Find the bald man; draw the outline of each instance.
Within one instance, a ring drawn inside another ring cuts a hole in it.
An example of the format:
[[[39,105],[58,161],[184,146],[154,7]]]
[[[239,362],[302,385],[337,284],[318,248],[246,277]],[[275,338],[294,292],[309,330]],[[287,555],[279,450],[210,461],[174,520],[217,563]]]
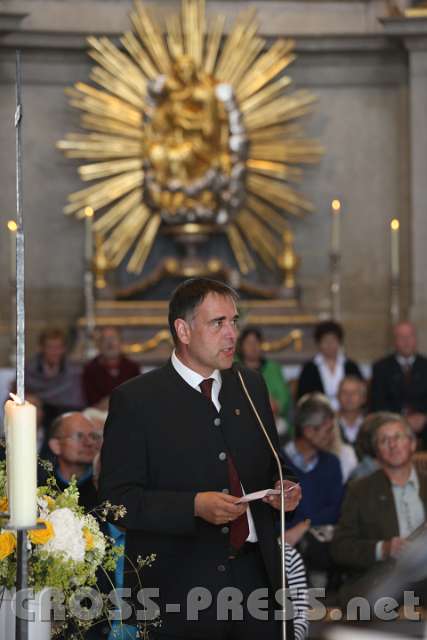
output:
[[[371,407],[373,411],[383,410],[395,412],[404,415],[415,433],[420,434],[424,431],[427,419],[427,358],[417,353],[417,339],[416,328],[412,323],[405,321],[397,324],[393,329],[394,343],[394,353],[374,363],[371,390]]]
[[[91,420],[79,412],[71,412],[60,415],[52,424],[49,433],[48,445],[55,457],[54,474],[59,488],[63,490],[68,487],[73,475],[76,479],[80,495],[79,503],[89,511],[97,505],[97,493],[93,480],[92,464],[95,456],[98,452],[102,443],[102,429],[97,428]],[[39,475],[39,484],[43,484],[46,480],[46,473],[43,469]]]

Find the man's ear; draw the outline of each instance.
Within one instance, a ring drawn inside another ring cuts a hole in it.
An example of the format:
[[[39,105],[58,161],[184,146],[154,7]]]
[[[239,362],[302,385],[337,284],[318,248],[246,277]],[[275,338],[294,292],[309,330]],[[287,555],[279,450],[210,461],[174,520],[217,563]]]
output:
[[[177,334],[179,341],[184,344],[188,344],[190,340],[191,334],[191,330],[189,324],[183,319],[177,318],[174,323],[175,330]]]
[[[52,438],[48,440],[48,445],[52,452],[57,456],[60,454],[60,443],[58,439],[56,438]]]

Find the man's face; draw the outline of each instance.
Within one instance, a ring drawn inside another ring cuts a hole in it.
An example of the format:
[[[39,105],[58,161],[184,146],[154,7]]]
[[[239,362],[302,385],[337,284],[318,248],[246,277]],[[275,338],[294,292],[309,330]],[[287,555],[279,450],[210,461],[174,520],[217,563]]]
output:
[[[326,418],[319,426],[305,426],[303,431],[304,437],[313,448],[320,450],[327,450],[332,443],[333,437],[334,422],[333,418]]]
[[[365,401],[365,388],[363,383],[355,380],[345,380],[341,385],[338,397],[341,410],[345,412],[353,412],[361,410]]]
[[[382,466],[392,469],[398,469],[407,465],[411,460],[416,447],[415,439],[410,437],[405,428],[400,422],[391,422],[381,426],[377,433],[376,445],[377,457]]]
[[[409,357],[415,354],[417,350],[417,340],[415,327],[409,323],[401,323],[394,328],[394,339],[396,352],[404,357]]]
[[[178,353],[182,358],[185,364],[205,377],[209,376],[214,369],[227,369],[231,367],[235,351],[237,332],[237,312],[235,302],[231,297],[221,295],[211,292],[205,298],[201,304],[195,309],[193,317],[187,320],[179,319],[175,320],[175,327],[179,340],[177,348]]]
[[[99,347],[101,355],[109,359],[116,359],[120,356],[121,352],[121,342],[119,334],[115,330],[111,329],[105,329],[101,334],[99,343]]]
[[[46,364],[52,367],[60,365],[63,358],[65,354],[66,348],[64,342],[61,338],[47,338],[41,348],[42,358]]]
[[[102,442],[102,431],[97,430],[95,426],[82,414],[77,413],[63,419],[62,424],[56,437],[50,440],[49,443],[56,456],[65,463],[70,464],[91,464]]]

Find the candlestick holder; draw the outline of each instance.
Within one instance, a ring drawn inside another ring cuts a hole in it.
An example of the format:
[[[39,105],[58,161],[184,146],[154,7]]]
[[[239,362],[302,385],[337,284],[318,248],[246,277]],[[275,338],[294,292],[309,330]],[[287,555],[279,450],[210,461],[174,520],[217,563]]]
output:
[[[341,254],[338,252],[330,252],[330,303],[331,317],[338,322],[340,321],[341,317]]]

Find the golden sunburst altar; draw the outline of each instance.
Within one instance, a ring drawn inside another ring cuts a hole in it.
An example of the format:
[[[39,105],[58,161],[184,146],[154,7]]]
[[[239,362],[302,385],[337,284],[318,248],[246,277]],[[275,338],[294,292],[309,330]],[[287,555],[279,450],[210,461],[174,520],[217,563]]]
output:
[[[306,91],[290,92],[291,77],[285,72],[295,58],[293,41],[279,38],[270,48],[258,34],[257,17],[252,9],[243,13],[225,36],[225,18],[219,14],[208,23],[203,0],[182,0],[181,15],[167,15],[162,21],[138,1],[130,15],[133,28],[116,44],[105,38],[89,38],[90,56],[96,63],[90,75],[94,84],[79,83],[67,91],[72,105],[82,111],[81,126],[89,132],[69,135],[57,145],[69,157],[85,161],[78,169],[81,180],[94,184],[70,195],[65,212],[83,220],[88,209],[94,215],[95,253],[94,266],[100,299],[108,290],[111,305],[105,314],[106,301],[97,305],[97,320],[116,318],[117,300],[142,298],[144,317],[150,318],[149,307],[161,281],[170,287],[185,276],[208,275],[228,281],[241,291],[245,298],[268,301],[275,317],[285,309],[296,309],[298,293],[296,276],[299,260],[295,253],[289,218],[304,216],[313,206],[294,186],[302,174],[301,165],[318,162],[322,150],[318,142],[305,138],[297,119],[309,112],[316,98]],[[205,251],[218,237],[226,240],[229,257]],[[121,316],[129,327],[132,313]],[[257,278],[260,269],[269,275]],[[161,250],[155,250],[161,238]],[[163,288],[163,298],[170,292]]]

